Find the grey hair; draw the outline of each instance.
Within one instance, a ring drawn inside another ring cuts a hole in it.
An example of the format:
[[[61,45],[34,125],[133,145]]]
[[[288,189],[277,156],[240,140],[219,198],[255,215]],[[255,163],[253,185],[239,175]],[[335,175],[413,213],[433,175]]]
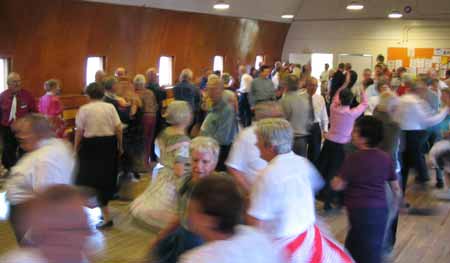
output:
[[[150,72],[154,72],[156,75],[157,71],[156,68],[150,68],[149,69],[148,68],[146,72],[147,76]]]
[[[52,127],[52,126],[47,117],[41,114],[33,113],[25,116],[19,119],[15,125],[17,127],[14,129],[22,129],[29,128],[22,125],[27,124],[29,124],[32,132],[38,136],[40,138],[49,138],[54,137],[54,133]]]
[[[8,74],[7,80],[7,84],[10,85],[13,78],[18,78],[16,77],[20,78],[20,75],[16,72],[12,72]]]
[[[146,83],[146,79],[144,75],[140,74],[138,74],[134,77],[133,82],[133,83],[138,85],[140,84],[144,85]]]
[[[214,160],[216,163],[218,162],[220,147],[217,141],[214,139],[210,137],[202,136],[198,136],[191,141],[190,148],[190,153],[191,157],[194,151],[204,153],[209,153],[213,156]]]
[[[283,119],[279,118],[269,118],[258,121],[256,125],[256,131],[258,138],[258,140],[262,140],[263,144],[267,146],[272,146],[277,154],[283,154],[288,153],[292,150],[293,140],[293,130],[289,122]]]
[[[381,87],[385,85],[389,85],[390,83],[388,79],[389,78],[387,78],[384,76],[383,76],[379,78],[377,83],[376,86],[377,91],[379,91]]]
[[[178,125],[186,122],[192,119],[192,111],[190,105],[185,101],[181,101],[177,100],[170,103],[167,108],[164,116],[167,122],[172,125]]]
[[[268,118],[284,118],[284,113],[281,106],[278,102],[272,101],[265,101],[267,102],[263,102],[256,104],[254,109],[255,115],[255,119],[256,121]]]
[[[187,68],[185,69],[183,69],[180,74],[179,80],[182,81],[191,80],[193,77],[193,73],[191,69]]]
[[[55,79],[52,79],[45,81],[44,85],[45,91],[51,91],[53,89],[58,87],[59,85],[59,81]]]

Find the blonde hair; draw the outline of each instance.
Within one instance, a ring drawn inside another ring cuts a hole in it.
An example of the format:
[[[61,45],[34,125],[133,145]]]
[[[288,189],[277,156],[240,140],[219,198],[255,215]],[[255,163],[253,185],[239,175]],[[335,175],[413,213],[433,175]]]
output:
[[[139,85],[139,84],[141,85],[145,85],[146,81],[146,80],[145,76],[141,74],[138,74],[134,77],[133,82],[134,84]]]
[[[192,119],[192,111],[190,106],[187,102],[183,101],[172,101],[174,102],[170,103],[168,107],[164,116],[167,122],[172,125],[177,125],[186,123]]]
[[[54,89],[58,88],[59,84],[59,81],[55,79],[49,79],[51,80],[47,80],[44,84],[44,87],[45,91],[49,92],[50,91]]]

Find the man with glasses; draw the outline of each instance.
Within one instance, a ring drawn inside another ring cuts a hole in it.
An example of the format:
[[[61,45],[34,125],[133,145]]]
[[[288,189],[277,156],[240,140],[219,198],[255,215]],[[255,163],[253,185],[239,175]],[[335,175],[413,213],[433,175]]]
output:
[[[15,120],[25,116],[29,113],[35,111],[35,103],[34,99],[30,93],[21,87],[21,78],[19,74],[14,71],[7,76],[7,84],[8,88],[0,94],[0,129],[2,136],[3,145],[2,154],[2,163],[5,168],[9,170],[13,166],[16,164],[19,156],[19,145],[11,129],[11,125],[15,122]]]

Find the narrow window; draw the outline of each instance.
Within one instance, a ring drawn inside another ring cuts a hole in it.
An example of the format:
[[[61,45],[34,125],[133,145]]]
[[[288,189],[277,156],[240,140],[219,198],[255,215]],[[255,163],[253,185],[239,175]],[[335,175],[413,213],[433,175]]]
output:
[[[86,86],[93,82],[95,82],[95,76],[96,72],[100,70],[104,70],[105,57],[99,56],[93,56],[87,58],[86,69]]]
[[[159,85],[162,86],[168,86],[172,85],[172,77],[173,61],[173,57],[167,56],[161,56],[159,60]]]

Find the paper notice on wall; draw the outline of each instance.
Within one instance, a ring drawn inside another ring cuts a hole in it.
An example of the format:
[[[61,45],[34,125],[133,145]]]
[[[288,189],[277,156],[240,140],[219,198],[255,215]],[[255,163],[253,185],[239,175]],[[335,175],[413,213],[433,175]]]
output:
[[[432,63],[441,64],[441,56],[433,56],[432,59]]]
[[[409,73],[411,73],[412,75],[416,75],[417,73],[417,68],[415,67],[411,67],[410,69],[409,67],[409,71],[408,69]]]
[[[395,67],[396,61],[394,60],[389,60],[388,59],[387,64],[388,69],[392,70],[396,68]]]
[[[443,54],[443,49],[441,48],[438,48],[434,49],[434,55],[437,56],[442,56]]]
[[[413,69],[414,67],[414,70],[417,66],[417,60],[415,59],[411,59],[410,62],[410,68]]]
[[[428,71],[426,69],[422,67],[418,67],[416,73],[417,74],[424,74]]]
[[[449,62],[449,57],[445,56],[443,56],[442,55],[440,64],[447,65]]]
[[[416,67],[419,68],[423,68],[425,65],[424,59],[416,59]]]
[[[397,69],[403,66],[403,61],[401,60],[395,60],[395,68]]]
[[[413,48],[409,48],[408,51],[408,56],[411,57],[415,57],[415,49]]]
[[[424,59],[424,68],[427,70],[432,68],[433,67],[432,64],[432,59]]]

